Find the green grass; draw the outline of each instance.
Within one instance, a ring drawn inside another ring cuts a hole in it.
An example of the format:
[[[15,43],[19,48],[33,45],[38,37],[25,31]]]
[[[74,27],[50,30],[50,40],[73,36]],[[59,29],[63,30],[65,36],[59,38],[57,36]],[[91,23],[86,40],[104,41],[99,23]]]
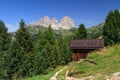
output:
[[[57,77],[57,80],[66,80],[65,76],[68,69],[67,70],[68,67],[66,65],[65,69],[62,69],[64,70],[60,72]]]
[[[24,79],[27,80],[48,80],[58,71],[64,67],[62,66],[60,66],[55,69],[51,69],[49,73],[45,75],[41,75],[35,76],[28,78]]]
[[[99,80],[99,78],[103,78],[104,80],[104,77],[118,71],[120,71],[120,45],[116,45],[114,46],[105,48],[100,51],[96,51],[89,54],[88,58],[86,60],[88,61],[79,62],[81,63],[72,62],[67,66],[69,66],[70,74],[75,77],[80,78],[80,77],[84,77],[92,75],[100,74],[102,77],[100,77],[96,80]],[[89,61],[96,63],[96,65],[88,62]]]

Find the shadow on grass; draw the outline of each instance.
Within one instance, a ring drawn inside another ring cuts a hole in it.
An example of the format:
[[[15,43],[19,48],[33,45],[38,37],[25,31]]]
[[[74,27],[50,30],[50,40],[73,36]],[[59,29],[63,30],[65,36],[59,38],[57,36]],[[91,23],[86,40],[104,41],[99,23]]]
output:
[[[92,65],[99,65],[97,63],[89,60],[86,60],[84,61]]]

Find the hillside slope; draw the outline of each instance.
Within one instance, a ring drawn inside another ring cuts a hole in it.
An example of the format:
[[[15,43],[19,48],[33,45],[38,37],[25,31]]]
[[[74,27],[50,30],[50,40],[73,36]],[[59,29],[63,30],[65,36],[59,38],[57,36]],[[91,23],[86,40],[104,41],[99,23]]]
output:
[[[80,78],[93,75],[100,75],[96,77],[95,80],[106,80],[106,77],[108,77],[112,74],[116,72],[119,72],[120,70],[120,45],[113,45],[115,46],[105,48],[100,51],[97,51],[90,53],[87,59],[82,61],[82,62],[77,63],[75,62],[70,63],[68,66],[69,72],[70,70],[69,75],[77,78]]]
[[[102,34],[104,23],[100,23],[102,24],[99,24],[95,26],[93,26],[87,29],[88,37],[89,39],[93,39],[102,37]]]
[[[95,51],[89,54],[87,58],[88,59],[82,60],[79,62],[72,62],[68,64],[68,68],[60,73],[59,74],[57,78],[57,80],[114,80],[112,79],[116,80],[120,80],[120,75],[119,77],[120,73],[120,45],[115,45],[111,47],[106,47],[103,49],[99,51]],[[68,74],[67,77],[65,76],[67,72],[68,70],[69,72]]]

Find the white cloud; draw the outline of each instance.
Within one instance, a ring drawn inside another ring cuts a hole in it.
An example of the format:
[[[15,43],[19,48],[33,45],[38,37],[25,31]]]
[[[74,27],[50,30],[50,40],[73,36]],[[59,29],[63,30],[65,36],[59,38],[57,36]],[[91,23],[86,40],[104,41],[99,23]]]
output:
[[[6,24],[7,29],[8,27],[8,32],[14,32],[18,29],[19,25],[18,23],[14,24]]]

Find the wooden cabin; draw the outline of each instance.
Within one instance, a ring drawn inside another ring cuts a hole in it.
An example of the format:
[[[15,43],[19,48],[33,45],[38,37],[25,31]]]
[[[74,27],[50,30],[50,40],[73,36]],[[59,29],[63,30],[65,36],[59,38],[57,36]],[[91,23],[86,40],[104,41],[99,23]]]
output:
[[[72,54],[73,61],[79,61],[81,59],[85,59],[87,56],[89,52],[100,49],[104,47],[104,39],[87,39],[85,40],[74,40],[70,43],[70,47],[73,53]]]

